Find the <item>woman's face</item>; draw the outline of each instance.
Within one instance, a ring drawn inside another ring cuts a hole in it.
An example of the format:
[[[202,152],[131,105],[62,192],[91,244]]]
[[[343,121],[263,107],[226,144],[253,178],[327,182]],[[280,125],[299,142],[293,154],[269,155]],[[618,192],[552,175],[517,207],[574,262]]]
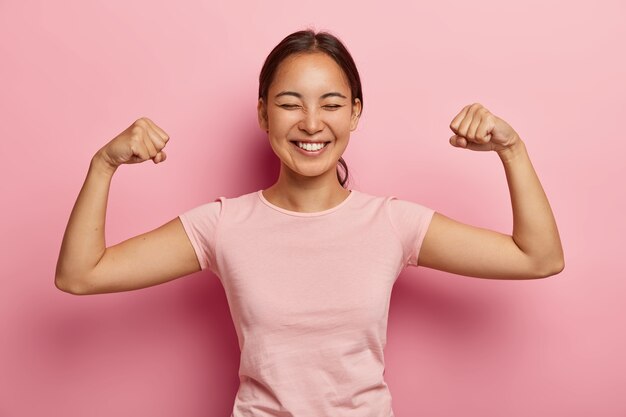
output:
[[[274,151],[281,160],[283,167],[303,176],[318,176],[332,170],[335,179],[336,164],[348,145],[350,132],[357,127],[362,104],[358,99],[351,103],[351,92],[348,80],[340,66],[330,57],[322,52],[292,55],[280,63],[268,91],[266,103],[260,98],[258,108],[260,127],[268,132],[269,140]],[[303,141],[311,150],[303,149],[299,146]]]

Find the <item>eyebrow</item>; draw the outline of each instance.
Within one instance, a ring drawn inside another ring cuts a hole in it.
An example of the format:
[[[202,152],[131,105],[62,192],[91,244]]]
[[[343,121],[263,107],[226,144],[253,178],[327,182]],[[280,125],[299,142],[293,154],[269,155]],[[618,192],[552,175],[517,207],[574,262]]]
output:
[[[300,93],[292,91],[283,91],[279,93],[274,97],[277,98],[283,96],[293,96],[298,98],[302,98],[302,96]],[[346,99],[344,98],[348,98],[342,94],[338,92],[328,92],[319,97],[322,99],[330,97],[340,97]]]

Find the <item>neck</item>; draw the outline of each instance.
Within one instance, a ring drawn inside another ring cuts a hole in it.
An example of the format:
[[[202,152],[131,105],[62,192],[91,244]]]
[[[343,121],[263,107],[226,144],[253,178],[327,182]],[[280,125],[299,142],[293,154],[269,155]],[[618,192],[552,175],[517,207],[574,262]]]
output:
[[[311,177],[298,174],[291,171],[283,165],[281,168],[278,180],[274,184],[263,191],[264,197],[273,204],[291,211],[308,212],[315,212],[327,210],[341,203],[350,194],[349,190],[341,186],[337,178],[336,170],[330,170],[318,176]]]

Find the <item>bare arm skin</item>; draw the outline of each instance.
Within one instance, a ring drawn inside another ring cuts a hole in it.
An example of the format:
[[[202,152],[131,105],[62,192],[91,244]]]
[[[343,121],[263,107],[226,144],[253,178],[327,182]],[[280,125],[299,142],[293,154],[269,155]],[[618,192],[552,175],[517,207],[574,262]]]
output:
[[[453,121],[450,126],[456,135],[449,139],[453,146],[479,151],[496,151],[503,164],[509,188],[513,213],[513,233],[509,235],[460,223],[436,212],[424,239],[418,261],[419,265],[457,274],[482,278],[501,279],[530,279],[547,277],[561,272],[564,267],[564,256],[556,223],[550,205],[530,160],[524,144],[517,133],[503,120],[496,117],[478,103],[465,107]]]
[[[92,159],[87,176],[71,213],[62,242],[55,275],[55,285],[62,291],[79,295],[125,291],[156,285],[201,270],[192,246],[178,217],[149,232],[139,235],[107,248],[105,242],[105,219],[108,196],[111,180],[117,168],[123,163],[137,163],[151,159],[156,163],[164,161],[166,156],[162,150],[169,138],[166,133],[147,118],[141,118],[97,152]]]

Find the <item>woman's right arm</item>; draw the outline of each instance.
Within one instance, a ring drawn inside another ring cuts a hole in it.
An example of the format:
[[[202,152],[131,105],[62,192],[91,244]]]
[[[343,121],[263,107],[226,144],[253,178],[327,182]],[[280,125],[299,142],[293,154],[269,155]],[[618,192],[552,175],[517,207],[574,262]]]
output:
[[[201,270],[200,266],[190,241],[178,217],[151,231],[139,235],[107,248],[105,241],[105,220],[108,195],[112,177],[119,165],[138,163],[151,159],[156,163],[164,161],[167,155],[162,150],[170,137],[150,119],[140,118],[97,152],[91,160],[88,173],[72,211],[64,234],[55,274],[55,284],[60,290],[77,295],[127,291],[156,285]]]

